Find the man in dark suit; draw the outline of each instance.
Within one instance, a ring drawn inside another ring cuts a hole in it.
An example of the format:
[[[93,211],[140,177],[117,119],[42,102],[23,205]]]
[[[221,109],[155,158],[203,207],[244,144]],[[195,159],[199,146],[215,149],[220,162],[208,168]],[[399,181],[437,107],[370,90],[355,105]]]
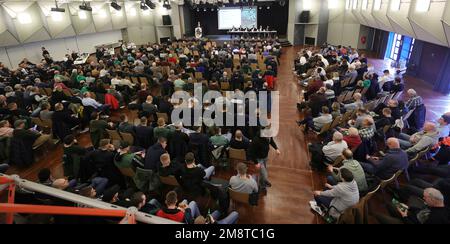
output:
[[[204,166],[208,166],[210,165],[209,158],[208,160],[209,153],[212,148],[209,138],[206,134],[202,133],[201,127],[197,127],[197,126],[192,129],[196,132],[190,134],[189,137],[190,141],[189,144],[191,151],[193,151],[195,155],[196,159],[196,161],[200,164]]]
[[[153,141],[153,129],[151,126],[147,126],[148,121],[146,117],[142,117],[140,120],[140,124],[134,128],[135,132],[136,145],[140,147],[145,149],[150,147]]]
[[[389,179],[396,173],[400,170],[403,170],[407,168],[409,164],[408,156],[406,152],[400,148],[400,144],[398,138],[389,138],[387,141],[387,145],[389,149],[386,154],[382,159],[376,157],[372,157],[369,159],[369,163],[360,162],[365,172],[374,175],[381,180],[385,180]]]
[[[156,143],[147,150],[145,157],[145,164],[144,168],[150,170],[157,171],[160,166],[160,158],[162,154],[166,153],[167,142],[166,138],[160,137],[162,138],[158,138],[158,142]]]
[[[55,111],[52,117],[53,127],[54,134],[62,141],[67,136],[71,134],[71,128],[75,127],[76,126],[80,123],[79,119],[70,115],[69,112],[64,110],[64,108],[63,104],[59,103],[58,102],[55,106]]]
[[[176,128],[175,132],[174,132],[170,141],[169,152],[174,161],[180,164],[183,164],[185,155],[188,151],[189,147],[189,137],[186,133],[182,132],[183,125],[179,124]]]

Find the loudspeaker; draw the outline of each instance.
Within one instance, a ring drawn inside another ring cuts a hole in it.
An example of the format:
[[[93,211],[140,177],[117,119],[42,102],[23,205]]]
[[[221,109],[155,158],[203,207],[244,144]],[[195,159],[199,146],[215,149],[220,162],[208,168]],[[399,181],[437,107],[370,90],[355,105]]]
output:
[[[164,15],[162,16],[163,20],[163,25],[172,25],[172,23],[170,15]]]
[[[310,11],[302,11],[301,15],[300,13],[299,22],[302,23],[309,23],[310,21]]]

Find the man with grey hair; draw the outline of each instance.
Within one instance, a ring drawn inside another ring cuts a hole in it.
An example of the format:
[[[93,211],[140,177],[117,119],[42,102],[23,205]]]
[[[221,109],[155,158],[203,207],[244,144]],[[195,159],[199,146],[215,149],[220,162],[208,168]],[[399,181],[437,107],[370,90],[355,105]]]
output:
[[[444,197],[442,193],[438,190],[434,188],[428,188],[424,190],[423,196],[423,200],[426,206],[418,207],[411,207],[406,205],[402,203],[391,203],[388,207],[391,216],[377,215],[376,217],[380,223],[385,224],[449,224],[450,215],[447,209],[444,204]]]
[[[413,155],[425,149],[438,143],[439,137],[439,133],[435,124],[431,122],[426,122],[423,131],[413,134],[412,136],[402,133],[399,136],[399,141],[402,149],[406,150],[407,153]]]
[[[333,141],[330,142],[322,148],[322,151],[327,161],[332,163],[333,162],[340,156],[345,149],[349,149],[347,144],[343,139],[343,134],[339,132],[335,132],[333,135]]]
[[[408,98],[409,98],[405,104],[406,108],[408,108],[408,110],[411,110],[416,108],[422,105],[423,104],[423,100],[422,97],[418,96],[417,92],[413,89],[409,89],[407,92]]]
[[[361,93],[355,93],[353,96],[354,102],[349,104],[344,105],[344,108],[348,111],[353,111],[360,108],[363,108],[364,104],[363,100],[362,102],[362,97]]]

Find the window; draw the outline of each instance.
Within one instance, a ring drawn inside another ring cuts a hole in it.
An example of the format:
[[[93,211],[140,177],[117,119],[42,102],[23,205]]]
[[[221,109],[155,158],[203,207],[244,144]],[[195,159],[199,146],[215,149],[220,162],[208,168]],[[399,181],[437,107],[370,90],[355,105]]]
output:
[[[395,33],[390,33],[389,41],[387,50],[386,51],[386,57],[395,61],[399,61],[408,62],[411,56],[415,41],[415,39],[410,37]]]

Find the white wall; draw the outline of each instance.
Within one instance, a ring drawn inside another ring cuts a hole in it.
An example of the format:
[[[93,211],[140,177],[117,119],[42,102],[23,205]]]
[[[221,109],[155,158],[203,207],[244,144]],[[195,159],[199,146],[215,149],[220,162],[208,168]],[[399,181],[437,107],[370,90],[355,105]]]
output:
[[[329,21],[328,25],[328,43],[336,45],[342,45],[356,47],[358,46],[359,35],[360,29],[360,23],[356,19],[351,10],[345,10],[345,0],[340,0],[339,5],[334,9],[330,9]]]
[[[0,48],[0,62],[2,62],[5,66],[10,67],[11,67],[10,61],[5,48]]]
[[[172,1],[172,10],[166,10],[159,2],[155,2],[158,7],[154,10],[149,10],[146,15],[139,7],[138,2],[118,3],[122,5],[121,15],[103,2],[93,2],[92,6],[95,10],[91,13],[87,12],[87,20],[81,20],[78,16],[78,3],[60,4],[60,7],[67,9],[60,21],[54,21],[51,16],[50,8],[54,6],[54,1],[40,1],[38,2],[9,2],[0,6],[0,61],[11,68],[15,68],[20,61],[25,57],[34,62],[39,62],[41,58],[41,47],[45,46],[55,60],[61,60],[68,53],[73,51],[91,53],[95,52],[95,46],[119,41],[123,39],[121,29],[127,29],[128,39],[138,45],[157,42],[160,37],[166,37],[170,36],[169,28],[156,28],[157,25],[162,25],[162,15],[170,15],[172,19],[174,37],[182,38],[179,8],[176,3]],[[21,24],[15,16],[21,12],[29,13],[33,22],[29,24]],[[105,11],[106,16],[99,16],[99,10]],[[130,14],[132,8],[136,9],[136,15]]]
[[[105,44],[122,40],[122,34],[120,30],[112,31],[100,33],[90,34],[52,40],[30,43],[16,46],[0,48],[0,61],[11,68],[16,68],[18,63],[24,58],[28,58],[31,62],[39,62],[42,58],[41,53],[42,55],[41,47],[45,46],[55,60],[62,60],[66,54],[74,51],[82,53],[91,53],[95,52],[95,46]],[[6,50],[8,54],[6,57]],[[10,64],[8,60],[12,61]]]

